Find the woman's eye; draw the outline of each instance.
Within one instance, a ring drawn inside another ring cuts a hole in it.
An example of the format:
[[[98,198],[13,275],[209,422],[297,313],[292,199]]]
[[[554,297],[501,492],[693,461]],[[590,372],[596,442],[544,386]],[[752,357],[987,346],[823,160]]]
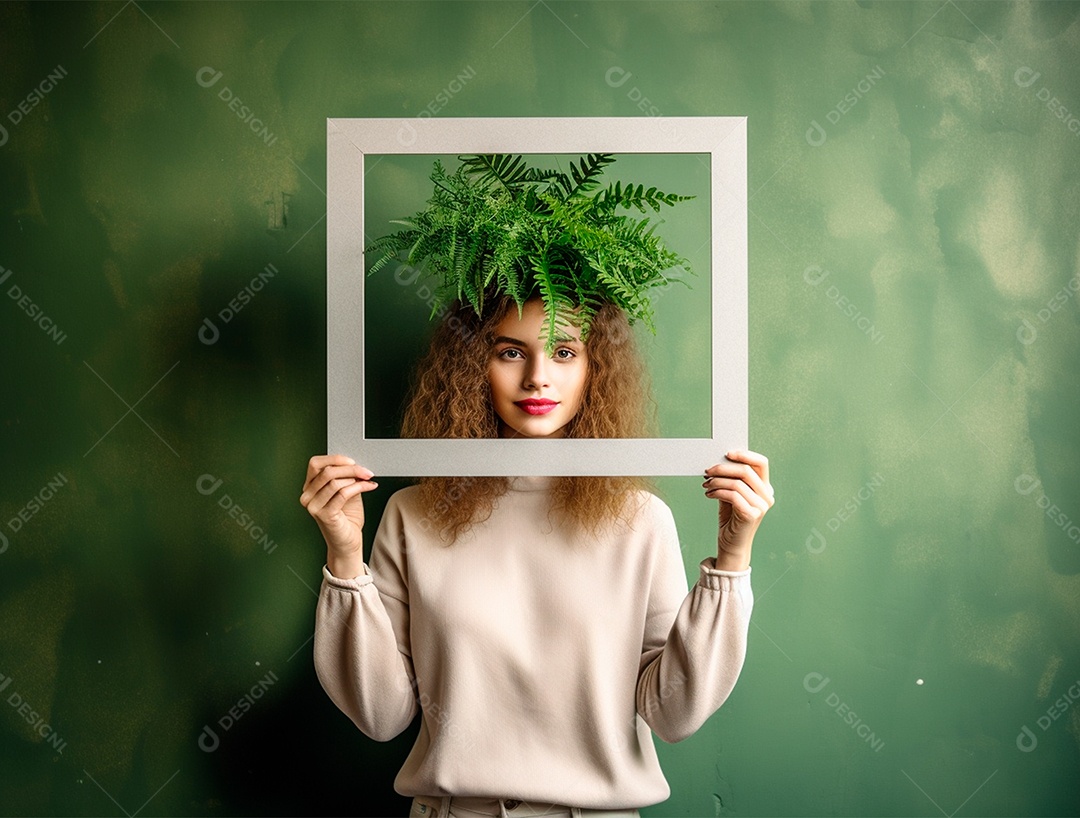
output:
[[[575,353],[571,349],[563,348],[556,351],[556,355],[561,355],[561,353],[568,353],[564,356],[562,356],[563,360],[568,360],[575,357]]]
[[[499,353],[499,357],[508,358],[512,358],[520,354],[519,350],[512,348],[508,348]]]

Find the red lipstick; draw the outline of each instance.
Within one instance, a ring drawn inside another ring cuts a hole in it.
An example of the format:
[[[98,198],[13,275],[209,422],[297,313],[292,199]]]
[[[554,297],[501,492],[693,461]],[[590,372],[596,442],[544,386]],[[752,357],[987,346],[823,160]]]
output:
[[[514,403],[524,411],[532,415],[541,415],[546,414],[554,409],[559,403],[546,399],[525,399]]]

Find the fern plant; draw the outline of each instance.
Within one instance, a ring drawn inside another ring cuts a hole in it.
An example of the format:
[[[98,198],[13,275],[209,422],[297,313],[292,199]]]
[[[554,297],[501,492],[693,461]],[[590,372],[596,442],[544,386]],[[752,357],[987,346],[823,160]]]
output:
[[[594,315],[606,301],[624,309],[630,323],[640,320],[655,334],[649,289],[669,282],[666,272],[677,266],[693,274],[688,261],[665,246],[648,219],[616,212],[635,208],[643,213],[695,197],[665,193],[653,187],[615,182],[600,189],[602,170],[616,160],[612,154],[588,154],[570,163],[570,171],[531,168],[519,155],[488,154],[458,157],[462,165],[451,176],[437,159],[430,177],[436,186],[428,207],[410,217],[391,221],[406,228],[369,243],[364,253],[377,254],[368,274],[374,274],[404,251],[408,264],[425,264],[442,280],[434,294],[432,316],[456,299],[481,313],[485,302],[500,291],[512,297],[520,311],[527,298],[539,293],[545,307],[548,355],[554,347],[560,327],[570,326],[572,309],[585,341]]]

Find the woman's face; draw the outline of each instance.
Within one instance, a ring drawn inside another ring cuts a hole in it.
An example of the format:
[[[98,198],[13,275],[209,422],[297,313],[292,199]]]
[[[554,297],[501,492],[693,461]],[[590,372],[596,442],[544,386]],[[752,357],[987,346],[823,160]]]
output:
[[[556,438],[565,437],[565,426],[577,413],[583,396],[588,370],[587,354],[578,327],[559,327],[556,344],[550,356],[545,354],[547,336],[543,303],[539,298],[525,301],[520,319],[513,304],[495,329],[495,343],[488,369],[492,403],[499,418],[500,437]]]

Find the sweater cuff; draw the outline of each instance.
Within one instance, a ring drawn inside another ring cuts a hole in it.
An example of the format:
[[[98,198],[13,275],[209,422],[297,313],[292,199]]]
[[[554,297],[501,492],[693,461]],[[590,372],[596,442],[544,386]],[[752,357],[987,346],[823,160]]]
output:
[[[730,591],[736,590],[744,583],[748,583],[751,571],[750,567],[742,571],[728,571],[715,568],[715,557],[707,557],[701,561],[699,585],[707,589]]]
[[[373,583],[373,577],[365,564],[363,564],[365,573],[354,578],[343,579],[337,577],[330,573],[328,567],[324,564],[322,571],[324,579],[329,586],[340,589],[349,590],[359,590],[365,585]]]

